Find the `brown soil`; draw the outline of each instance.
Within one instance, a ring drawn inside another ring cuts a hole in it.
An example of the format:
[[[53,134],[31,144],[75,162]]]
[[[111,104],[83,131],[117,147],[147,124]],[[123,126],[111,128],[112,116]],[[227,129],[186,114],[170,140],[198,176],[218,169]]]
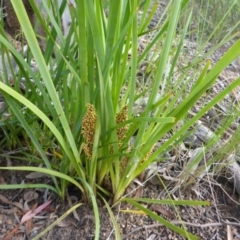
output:
[[[206,181],[201,181],[198,186],[194,185],[186,189],[180,189],[170,196],[175,199],[184,199],[207,200],[211,202],[211,206],[201,206],[175,207],[164,205],[147,205],[147,207],[159,215],[177,225],[181,227],[181,221],[183,221],[187,231],[188,231],[200,237],[200,239],[227,239],[228,234],[232,235],[235,240],[240,239],[240,208],[238,199],[238,195],[234,192],[234,187],[223,178],[221,177],[219,186],[212,185],[218,183],[211,180],[212,184]],[[53,202],[36,217],[32,219],[30,226],[26,223],[22,224],[10,239],[17,240],[31,239],[61,216],[70,208],[69,201],[60,201],[59,197],[54,193],[41,189],[27,190],[0,190],[0,239],[5,239],[17,225],[28,208],[32,208],[36,203],[38,207],[47,199]],[[125,210],[131,206],[125,204],[119,206],[114,210],[121,232],[122,239],[150,239],[154,240],[161,239],[185,239],[147,216],[120,212],[121,210]],[[94,239],[94,217],[91,205],[83,203],[77,210],[76,213],[79,219],[77,220],[75,215],[71,214],[41,238],[42,239],[67,240],[78,239]],[[0,171],[0,178],[1,183],[33,183],[37,182],[44,183],[50,183],[52,179],[42,176],[41,178],[29,179],[27,172],[18,172]],[[167,199],[168,197],[162,185],[155,179],[153,178],[145,183],[141,197],[163,199]],[[99,207],[101,223],[101,232],[100,239],[115,239],[113,228],[109,215],[105,207],[101,206],[101,202],[99,202]],[[69,189],[69,198],[76,202],[81,202],[81,194],[74,189]],[[39,195],[36,198],[27,202],[26,196],[30,193]],[[133,184],[127,191],[132,192],[137,189],[137,185]],[[20,205],[12,205],[3,201],[3,195],[10,203],[17,203]],[[5,160],[1,159],[0,166],[6,166]],[[170,183],[168,186],[169,190],[174,185]]]

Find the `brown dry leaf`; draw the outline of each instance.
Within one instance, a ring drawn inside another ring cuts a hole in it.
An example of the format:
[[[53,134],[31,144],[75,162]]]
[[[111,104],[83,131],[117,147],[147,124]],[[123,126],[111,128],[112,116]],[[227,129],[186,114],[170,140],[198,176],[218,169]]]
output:
[[[25,202],[24,203],[24,207],[25,211],[28,211],[30,209],[28,205],[28,203],[32,201],[37,199],[39,195],[34,191],[28,191],[28,192],[24,194],[24,198]]]
[[[233,227],[232,229],[232,233],[235,235],[238,235],[238,231],[237,228]]]
[[[33,224],[32,219],[30,219],[26,221],[26,229],[25,227],[26,231],[26,235],[29,236],[30,235],[33,228]]]
[[[159,213],[165,214],[164,215],[172,220],[175,219],[175,215],[168,210],[164,207],[161,205],[157,204],[153,204],[151,208]]]
[[[29,236],[32,230],[33,226],[32,217],[30,220],[29,218],[26,222],[26,235]],[[33,212],[37,207],[37,203],[36,203],[32,206],[31,211]]]
[[[71,208],[73,205],[73,201],[76,202],[78,201],[78,198],[75,196],[69,196],[68,192],[67,194],[67,199],[70,206]],[[74,218],[79,221],[80,221],[80,219],[75,209],[73,212],[73,214]]]
[[[0,208],[0,213],[7,214],[11,214],[19,212],[19,208],[15,207],[13,207],[9,209],[4,209]]]
[[[45,226],[46,226],[46,220],[39,220],[41,221],[34,222],[33,228],[32,231],[37,232],[37,231]]]
[[[37,208],[37,203],[33,205],[32,209],[25,214],[22,218],[20,224],[19,224],[6,235],[3,240],[10,240],[14,234],[25,221],[26,223],[26,235],[29,236],[33,228],[32,218],[39,213],[48,206],[51,202],[52,201],[48,201]],[[15,204],[8,201],[4,196],[0,195],[0,199],[4,202],[7,203],[16,205]],[[18,206],[19,204],[22,206],[20,203],[17,203]],[[28,197],[27,193],[26,196],[27,197]],[[21,209],[23,210],[22,207]],[[30,194],[29,196],[31,196]]]
[[[67,227],[71,225],[75,226],[76,228],[77,226],[77,225],[74,220],[68,220],[64,219],[64,220],[60,222],[57,226],[62,227]]]
[[[3,177],[1,175],[0,177],[0,184],[6,184],[6,183]]]
[[[34,191],[29,191],[25,193],[24,196],[24,200],[28,202],[33,201],[31,200],[36,200],[38,197],[39,196],[38,193],[37,193]]]
[[[38,172],[34,172],[27,174],[25,177],[28,179],[36,179],[48,177],[48,178],[52,177],[50,175]]]
[[[5,157],[7,164],[6,163],[7,167],[8,167],[12,166],[12,163],[10,158],[9,157]]]
[[[71,224],[71,222],[66,220],[62,220],[64,221],[59,222],[57,226],[60,227],[69,227]]]
[[[7,234],[2,240],[11,240],[13,235],[14,235],[15,232],[19,229],[20,225],[19,223],[17,226],[16,226],[8,233]]]
[[[139,187],[136,191],[134,198],[138,198],[142,196],[143,188],[141,187]]]
[[[8,204],[13,205],[24,211],[23,205],[21,203],[17,202],[12,202],[7,199],[7,198],[0,194],[0,201],[2,201],[4,203]]]

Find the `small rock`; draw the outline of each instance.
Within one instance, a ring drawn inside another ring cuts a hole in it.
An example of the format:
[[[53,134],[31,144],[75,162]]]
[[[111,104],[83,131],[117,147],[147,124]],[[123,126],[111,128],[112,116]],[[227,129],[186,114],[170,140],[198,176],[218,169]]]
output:
[[[156,239],[156,234],[152,234],[146,239],[148,240],[152,240]]]

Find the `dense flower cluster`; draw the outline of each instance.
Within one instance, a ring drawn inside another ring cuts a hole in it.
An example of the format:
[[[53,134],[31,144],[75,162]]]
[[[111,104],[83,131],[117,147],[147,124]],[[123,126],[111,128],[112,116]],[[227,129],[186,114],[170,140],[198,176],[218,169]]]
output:
[[[83,150],[87,157],[87,158],[91,159],[92,155],[91,153],[92,151],[92,145],[94,141],[95,129],[96,122],[97,116],[94,106],[90,104],[88,104],[87,107],[87,111],[82,123],[82,128],[81,132],[84,138],[86,143],[83,144]]]
[[[124,122],[127,121],[128,117],[127,115],[128,107],[129,106],[124,106],[118,114],[117,113],[116,119],[116,123],[119,124]],[[124,138],[126,133],[128,129],[128,127],[126,124],[125,126],[119,127],[117,130],[118,141],[119,140],[120,140]]]

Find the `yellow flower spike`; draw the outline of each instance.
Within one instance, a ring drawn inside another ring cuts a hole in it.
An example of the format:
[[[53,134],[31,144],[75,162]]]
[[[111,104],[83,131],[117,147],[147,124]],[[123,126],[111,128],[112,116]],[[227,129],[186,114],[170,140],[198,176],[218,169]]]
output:
[[[152,155],[155,145],[152,146],[152,147],[145,157],[142,159],[141,164],[143,164],[147,159],[148,161],[148,158]]]
[[[95,128],[97,116],[96,113],[94,106],[90,104],[87,104],[87,112],[84,118],[83,117],[82,128],[81,132],[83,136],[86,141],[87,144],[93,144],[95,132]]]
[[[125,156],[121,159],[120,164],[120,170],[121,168],[120,173],[122,175],[128,163],[129,159],[130,158]]]
[[[119,124],[125,122],[128,118],[127,114],[128,108],[128,106],[124,106],[118,114],[117,113],[116,119],[116,123]],[[117,129],[117,135],[119,140],[123,139],[124,138],[126,133],[128,129],[128,126],[126,125]]]
[[[90,159],[90,161],[92,157],[91,150],[88,146],[88,145],[84,143],[82,149],[83,147],[83,150],[88,159]]]

